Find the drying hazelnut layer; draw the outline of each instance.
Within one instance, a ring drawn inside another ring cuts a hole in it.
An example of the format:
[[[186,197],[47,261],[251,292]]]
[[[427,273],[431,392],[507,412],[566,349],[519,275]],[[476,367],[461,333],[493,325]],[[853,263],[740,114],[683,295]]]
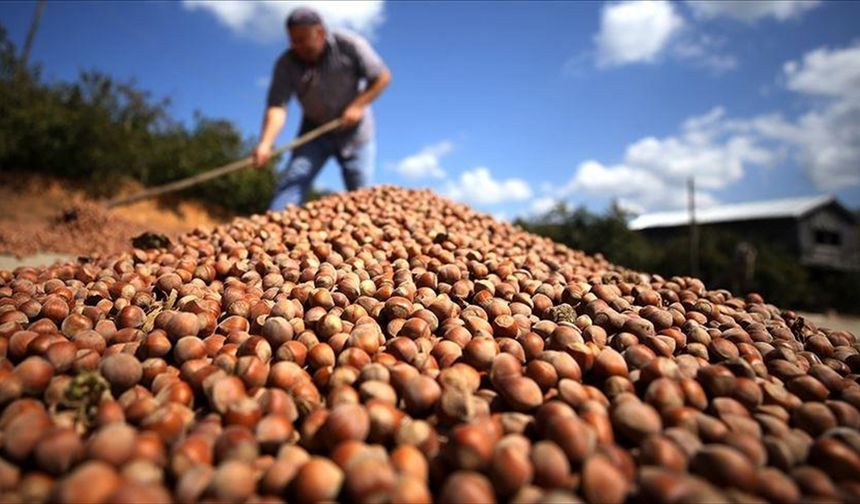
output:
[[[426,192],[381,186],[185,234],[167,249],[131,250],[81,263],[0,272],[0,501],[8,502],[183,502],[340,501],[363,502],[747,502],[860,501],[860,345],[853,334],[819,328],[751,293],[742,298],[687,277],[668,278],[631,271],[531,234]]]

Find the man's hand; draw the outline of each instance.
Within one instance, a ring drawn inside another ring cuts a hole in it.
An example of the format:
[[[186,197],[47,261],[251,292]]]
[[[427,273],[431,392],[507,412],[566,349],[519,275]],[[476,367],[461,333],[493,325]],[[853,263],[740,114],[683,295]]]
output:
[[[347,128],[356,126],[363,118],[365,111],[365,107],[360,105],[354,105],[354,104],[347,107],[340,118],[342,122],[342,127]]]
[[[253,156],[254,166],[258,168],[261,167],[267,163],[271,157],[272,149],[270,144],[262,142],[253,150]]]

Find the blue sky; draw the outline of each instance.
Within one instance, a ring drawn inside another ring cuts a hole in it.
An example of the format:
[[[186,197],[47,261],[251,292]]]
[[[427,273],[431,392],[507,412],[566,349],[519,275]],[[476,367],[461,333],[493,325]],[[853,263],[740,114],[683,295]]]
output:
[[[637,212],[675,208],[685,204],[684,179],[695,175],[701,205],[833,192],[850,207],[860,206],[860,7],[857,2],[750,2],[739,3],[635,2],[588,3],[442,2],[360,2],[317,4],[330,23],[366,33],[393,72],[393,84],[374,106],[377,119],[379,156],[375,182],[430,188],[505,218],[527,215],[562,199],[600,212],[614,198]],[[73,79],[81,70],[98,69],[173,99],[173,115],[189,121],[194,111],[231,120],[248,136],[257,136],[265,92],[273,61],[286,46],[281,21],[295,3],[48,2],[31,56],[49,79]],[[20,48],[35,3],[0,3],[0,21]],[[317,181],[320,186],[341,189],[340,172],[332,161]],[[300,110],[293,102],[281,144],[294,133]]]

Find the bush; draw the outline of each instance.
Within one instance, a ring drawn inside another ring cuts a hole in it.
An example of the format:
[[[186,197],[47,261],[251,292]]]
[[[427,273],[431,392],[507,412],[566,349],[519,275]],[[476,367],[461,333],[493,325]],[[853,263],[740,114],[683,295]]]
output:
[[[546,213],[529,220],[518,219],[515,223],[523,228],[590,254],[600,253],[613,262],[633,269],[648,270],[655,264],[654,250],[648,244],[646,238],[628,229],[627,222],[629,215],[618,204],[613,204],[605,215],[594,214],[581,207],[574,209],[568,207],[566,203],[561,202]]]
[[[202,172],[245,156],[251,149],[251,139],[244,139],[232,123],[196,114],[191,128],[169,117],[169,99],[156,99],[148,92],[137,88],[133,82],[121,83],[98,71],[83,72],[76,82],[44,83],[38,66],[23,68],[4,29],[0,26],[0,166],[3,170],[45,174],[86,182],[93,197],[111,197],[124,179],[133,179],[146,186],[158,185]],[[231,212],[244,213],[260,212],[267,208],[276,181],[271,169],[246,170],[187,189],[182,194]]]
[[[741,295],[750,290],[760,292],[768,301],[780,307],[820,311],[832,309],[848,313],[860,313],[860,306],[855,302],[860,296],[860,274],[811,269],[801,265],[797,259],[776,244],[746,240],[757,250],[753,282],[744,289],[740,288],[735,269],[735,249],[744,240],[730,232],[707,227],[700,227],[699,259],[699,276],[710,289],[724,288]],[[591,213],[583,207],[572,209],[561,203],[547,213],[528,220],[519,220],[515,223],[526,229],[591,254],[600,253],[614,263],[638,270],[658,273],[665,277],[690,275],[689,238],[684,233],[664,241],[651,240],[627,227],[628,216],[615,204],[603,215]]]

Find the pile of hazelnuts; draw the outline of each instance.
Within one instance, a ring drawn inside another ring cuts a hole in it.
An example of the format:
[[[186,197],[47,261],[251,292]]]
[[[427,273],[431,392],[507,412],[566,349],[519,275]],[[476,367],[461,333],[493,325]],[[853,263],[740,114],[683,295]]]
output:
[[[191,232],[167,246],[0,274],[0,502],[406,502],[772,502],[860,501],[860,343],[848,332],[818,328],[791,311],[780,311],[753,293],[740,298],[725,290],[709,290],[699,279],[641,274],[550,241],[425,191],[379,186]]]

